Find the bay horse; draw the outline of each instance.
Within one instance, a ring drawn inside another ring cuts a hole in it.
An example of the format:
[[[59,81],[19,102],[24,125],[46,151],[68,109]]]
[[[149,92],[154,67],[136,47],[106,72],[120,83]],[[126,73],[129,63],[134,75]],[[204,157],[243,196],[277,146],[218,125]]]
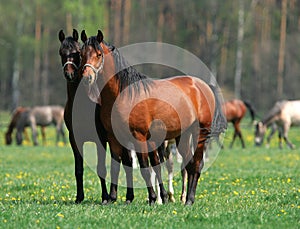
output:
[[[63,124],[64,124],[63,117],[64,111],[63,107],[56,105],[50,106],[37,106],[27,109],[20,113],[17,120],[16,125],[17,132],[16,135],[17,144],[21,146],[23,138],[22,134],[24,131],[25,127],[31,127],[33,144],[38,146],[37,137],[37,126],[45,127],[54,124],[56,128],[56,144],[58,144],[61,135],[63,139],[64,143],[66,143],[65,134],[64,135]],[[45,134],[42,130],[43,139],[45,139]]]
[[[7,130],[5,134],[5,144],[7,145],[11,145],[12,143],[12,134],[14,130],[16,127],[18,121],[23,114],[23,113],[28,111],[31,108],[27,107],[23,107],[19,106],[13,111],[10,123],[9,124]],[[41,126],[42,139],[44,144],[45,144],[46,140],[45,129],[45,127]],[[27,140],[29,140],[28,134],[26,131],[26,129],[24,129],[24,133],[26,141]]]
[[[227,122],[231,122],[233,124],[234,130],[233,138],[230,144],[230,148],[232,148],[233,144],[237,136],[240,140],[242,145],[242,148],[245,148],[245,145],[240,126],[241,121],[244,117],[248,108],[249,111],[251,116],[252,122],[254,121],[255,117],[255,113],[254,109],[250,103],[248,102],[237,99],[232,99],[222,104],[222,109],[227,121]]]
[[[94,104],[87,98],[83,97],[79,97],[78,104],[74,104],[76,93],[79,95],[83,88],[80,83],[81,79],[79,72],[80,62],[80,45],[78,41],[78,32],[74,28],[72,36],[65,37],[63,30],[60,30],[58,36],[61,45],[59,49],[63,71],[67,84],[67,100],[64,111],[64,118],[67,128],[69,131],[69,138],[73,153],[75,162],[75,172],[77,191],[75,203],[79,203],[84,200],[83,177],[84,168],[83,167],[83,144],[87,141],[92,141],[96,143],[97,147],[97,173],[100,180],[102,191],[102,204],[106,204],[117,199],[117,180],[112,180],[110,193],[109,195],[106,186],[106,179],[107,172],[105,164],[106,154],[106,146],[107,138],[106,133],[99,118],[101,107],[99,104]],[[126,173],[127,187],[126,202],[130,203],[134,200],[133,183],[132,185],[133,176],[130,167],[132,167],[132,163],[128,153],[127,152],[122,155],[122,161]],[[80,113],[80,110],[84,112],[91,110],[94,110],[93,118],[91,119],[89,115]],[[76,135],[76,128],[79,129],[81,133]],[[93,128],[96,128],[95,132],[97,136],[93,135]],[[82,124],[82,126],[76,127],[76,124]]]
[[[268,144],[272,135],[273,135],[277,127],[278,131],[279,148],[282,148],[282,137],[290,149],[294,149],[296,147],[292,143],[288,138],[288,134],[289,130],[292,125],[300,125],[300,100],[284,100],[276,102],[272,109],[271,109],[261,121],[256,124],[255,131],[255,145],[258,146],[262,145],[264,137],[267,127],[272,126],[272,131],[268,139]]]
[[[98,103],[101,104],[100,118],[107,133],[107,138],[111,151],[116,155],[122,155],[122,146],[127,146],[129,142],[133,143],[140,165],[141,173],[148,190],[149,204],[155,202],[156,195],[151,184],[148,157],[148,153],[163,143],[164,140],[176,139],[177,148],[182,156],[184,164],[188,174],[187,196],[186,205],[192,205],[195,199],[196,189],[201,170],[204,166],[203,155],[207,141],[213,134],[217,135],[225,129],[227,123],[222,113],[220,103],[215,95],[216,89],[198,78],[190,76],[179,76],[161,80],[153,80],[140,73],[133,67],[128,65],[118,49],[104,41],[102,33],[99,29],[97,35],[87,38],[84,29],[81,34],[81,39],[84,43],[81,50],[82,64],[82,76],[85,83],[90,87],[96,83],[99,74],[99,92]],[[195,146],[194,155],[190,150],[189,140],[191,135]]]

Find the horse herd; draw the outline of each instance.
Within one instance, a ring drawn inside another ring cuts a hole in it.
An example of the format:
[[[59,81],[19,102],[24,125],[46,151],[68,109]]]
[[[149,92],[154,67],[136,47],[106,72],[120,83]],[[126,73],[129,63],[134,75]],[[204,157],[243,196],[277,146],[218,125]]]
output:
[[[86,87],[99,87],[96,82],[100,83],[101,91],[95,101],[93,118],[97,134],[96,142],[98,151],[98,159],[97,172],[101,182],[103,204],[117,200],[118,179],[121,162],[125,169],[127,185],[126,202],[131,203],[134,198],[132,164],[131,150],[135,150],[141,173],[147,187],[149,204],[155,203],[157,196],[152,185],[149,161],[159,183],[159,196],[164,204],[168,199],[168,194],[163,184],[161,174],[161,163],[169,158],[166,153],[165,141],[173,141],[182,158],[183,192],[187,190],[186,198],[182,198],[186,205],[192,205],[195,200],[196,189],[201,172],[204,165],[204,153],[208,149],[207,145],[212,138],[218,139],[219,135],[227,129],[227,122],[232,122],[234,129],[234,135],[229,147],[232,147],[238,136],[244,149],[245,145],[241,131],[240,123],[249,108],[253,122],[255,117],[254,110],[250,103],[236,99],[220,104],[217,86],[209,85],[196,77],[188,76],[179,76],[158,80],[153,80],[142,74],[128,64],[117,48],[103,40],[103,34],[99,29],[97,35],[88,38],[84,30],[81,34],[82,45],[80,48],[78,32],[74,29],[72,36],[66,37],[62,30],[58,33],[61,44],[59,51],[64,75],[67,82],[67,102],[65,108],[57,107],[50,107],[44,108],[51,117],[47,118],[48,123],[55,122],[57,129],[57,137],[60,133],[64,136],[62,129],[63,117],[69,133],[69,138],[75,161],[75,173],[77,189],[76,204],[84,200],[83,179],[83,155],[82,148],[85,141],[90,141],[89,137],[78,139],[73,126],[74,116],[75,96],[82,80]],[[262,120],[256,124],[255,133],[255,145],[261,145],[267,128],[272,127],[271,134],[268,139],[278,130],[280,146],[283,138],[290,148],[294,148],[287,135],[291,125],[300,122],[300,101],[279,101]],[[20,143],[21,135],[27,125],[32,127],[34,144],[36,144],[36,125],[43,127],[48,124],[40,123],[42,115],[35,116],[34,108],[21,108],[15,111],[6,136],[7,143],[11,143],[12,128],[17,127],[17,142]],[[111,158],[111,185],[109,194],[106,187],[106,171],[105,160],[107,142],[110,148]],[[128,150],[129,141],[133,147]],[[87,133],[90,127],[86,126]]]

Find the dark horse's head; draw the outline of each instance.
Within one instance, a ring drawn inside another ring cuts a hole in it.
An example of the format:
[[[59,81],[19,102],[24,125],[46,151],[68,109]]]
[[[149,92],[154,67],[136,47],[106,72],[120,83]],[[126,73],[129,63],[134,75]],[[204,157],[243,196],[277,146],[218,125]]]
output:
[[[61,45],[59,51],[59,55],[61,56],[61,60],[64,74],[65,78],[69,81],[73,81],[77,79],[80,63],[80,46],[78,42],[78,34],[77,30],[73,29],[73,33],[72,36],[66,37],[63,31],[64,30],[60,30],[59,35],[59,39],[61,43]]]

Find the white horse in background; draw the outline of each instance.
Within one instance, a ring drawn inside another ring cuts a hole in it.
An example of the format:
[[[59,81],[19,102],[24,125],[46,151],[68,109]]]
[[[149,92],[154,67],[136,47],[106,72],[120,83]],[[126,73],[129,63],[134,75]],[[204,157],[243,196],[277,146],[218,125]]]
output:
[[[277,102],[274,106],[261,121],[256,124],[255,133],[255,144],[258,146],[262,145],[265,133],[268,127],[272,125],[272,131],[268,138],[268,144],[271,137],[275,132],[277,127],[279,135],[279,147],[282,148],[282,137],[290,149],[294,149],[295,147],[288,138],[288,134],[289,130],[292,125],[300,125],[300,100],[294,100],[292,101],[285,100]]]

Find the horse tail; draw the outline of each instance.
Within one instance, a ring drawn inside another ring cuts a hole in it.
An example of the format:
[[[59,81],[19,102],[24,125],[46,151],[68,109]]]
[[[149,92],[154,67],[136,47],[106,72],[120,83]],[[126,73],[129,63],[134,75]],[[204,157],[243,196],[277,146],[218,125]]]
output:
[[[255,119],[255,114],[256,116],[255,111],[255,110],[253,106],[247,101],[243,101],[243,102],[248,109],[250,113],[252,121],[252,123]]]
[[[211,128],[211,136],[214,137],[218,138],[221,133],[225,132],[225,131],[227,128],[227,121],[225,116],[222,110],[222,104],[220,100],[220,94],[219,89],[212,85],[209,85],[213,93],[214,94],[216,107],[215,108],[214,117]]]

